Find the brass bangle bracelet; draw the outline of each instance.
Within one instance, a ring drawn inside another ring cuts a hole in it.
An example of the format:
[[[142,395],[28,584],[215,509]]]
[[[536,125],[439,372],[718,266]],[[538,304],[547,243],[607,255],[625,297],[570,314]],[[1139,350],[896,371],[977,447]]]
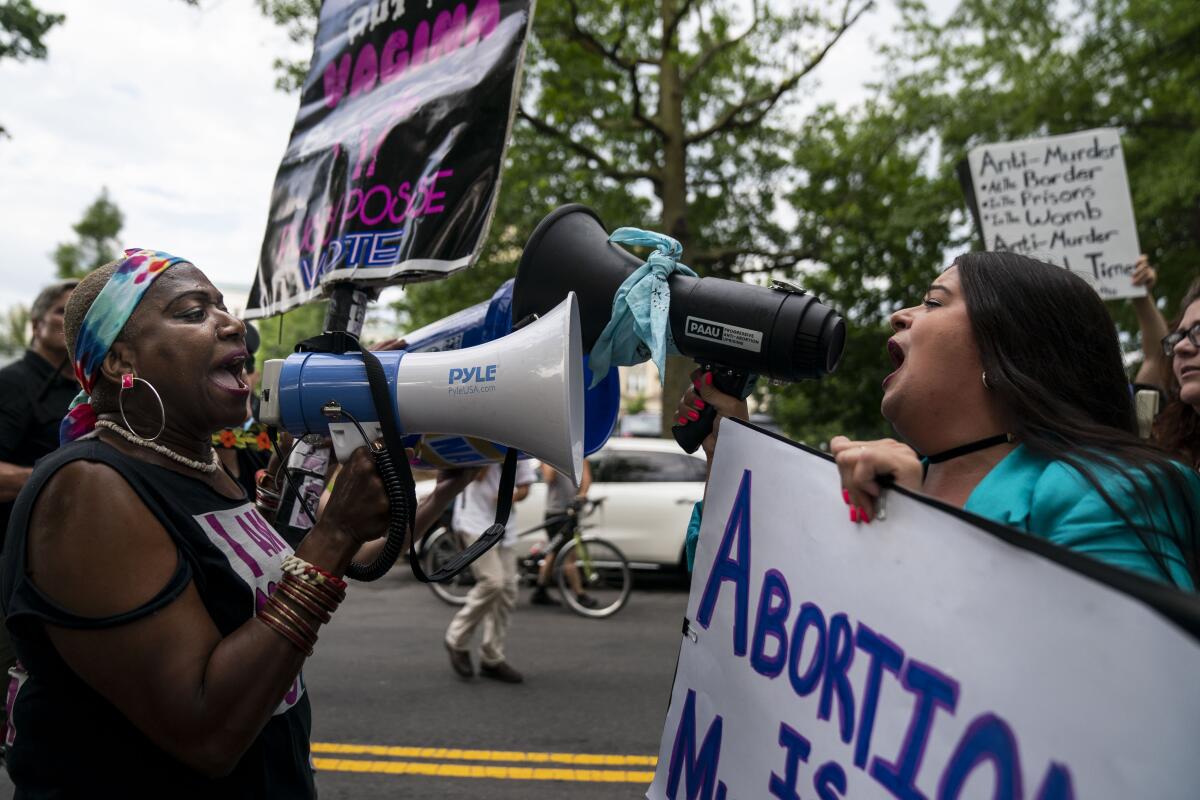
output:
[[[335,612],[339,605],[338,601],[311,585],[289,576],[280,582],[279,586],[287,585],[291,589],[300,593],[330,613]]]
[[[313,651],[311,647],[304,642],[300,634],[294,631],[283,621],[269,614],[264,606],[255,617],[269,628],[285,638],[291,644],[307,656],[311,656]]]
[[[276,595],[272,595],[268,600],[264,608],[268,606],[276,613],[280,614],[300,631],[302,635],[314,645],[317,639],[316,627],[307,620],[296,610],[285,603]]]
[[[287,632],[290,636],[290,640],[307,656],[311,656],[316,642],[316,636],[309,637],[293,623],[289,622],[277,609],[273,609],[263,616],[279,628]]]
[[[306,582],[292,575],[286,575],[279,585],[286,584],[302,592],[308,597],[331,613],[335,612],[343,599],[328,588],[322,588],[318,585]]]
[[[320,607],[293,587],[283,583],[276,585],[276,592],[284,594],[291,600],[296,603],[307,612],[324,624],[330,622],[331,616],[329,612]]]

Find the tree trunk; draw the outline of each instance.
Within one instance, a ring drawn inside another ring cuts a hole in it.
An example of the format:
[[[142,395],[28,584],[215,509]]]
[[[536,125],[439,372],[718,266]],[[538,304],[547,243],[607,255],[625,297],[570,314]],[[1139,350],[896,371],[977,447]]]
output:
[[[678,54],[673,45],[663,40],[659,70],[659,123],[664,130],[663,175],[661,195],[662,215],[660,230],[678,240],[683,246],[683,262],[687,263],[690,242],[687,219],[686,131],[683,116],[683,88],[678,61]],[[674,411],[679,400],[688,385],[691,363],[683,357],[669,357],[667,361],[662,390],[661,436],[669,438],[671,428],[676,422]],[[661,0],[661,22],[664,35],[676,13],[676,0]]]

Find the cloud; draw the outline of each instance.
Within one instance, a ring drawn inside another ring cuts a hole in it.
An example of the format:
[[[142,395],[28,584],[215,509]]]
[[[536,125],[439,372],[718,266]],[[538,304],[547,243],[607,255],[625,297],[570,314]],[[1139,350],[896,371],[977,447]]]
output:
[[[66,14],[66,22],[48,35],[49,58],[43,62],[0,62],[0,121],[14,138],[0,141],[0,216],[5,246],[0,256],[0,308],[29,300],[55,275],[50,255],[56,243],[73,238],[71,227],[105,186],[125,215],[124,244],[162,249],[194,260],[238,305],[255,273],[273,182],[298,106],[298,97],[275,90],[274,58],[306,56],[248,0],[226,0],[198,10],[176,0],[125,0],[115,4],[90,0],[38,0],[44,10]],[[836,99],[843,108],[866,97],[864,86],[883,69],[873,39],[889,37],[897,16],[890,5],[867,16],[832,52],[815,74],[823,84],[807,102]],[[934,0],[933,7],[949,6],[952,0]]]
[[[43,62],[0,62],[0,96],[6,97],[0,120],[14,137],[0,143],[0,210],[6,247],[0,258],[0,305],[29,301],[42,284],[53,278],[52,250],[57,242],[72,239],[71,226],[105,186],[127,218],[122,243],[166,249],[195,260],[218,284],[248,284],[252,281],[276,168],[290,132],[299,100],[274,89],[273,58],[297,53],[281,30],[260,15],[252,2],[225,2],[202,11],[168,0],[130,0],[117,4],[80,0],[40,0],[44,10],[66,13],[67,21],[48,36],[49,58]]]

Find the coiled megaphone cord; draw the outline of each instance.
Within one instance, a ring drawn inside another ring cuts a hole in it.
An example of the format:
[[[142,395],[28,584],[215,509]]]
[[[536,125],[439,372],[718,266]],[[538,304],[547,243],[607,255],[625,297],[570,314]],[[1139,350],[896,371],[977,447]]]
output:
[[[402,551],[408,522],[415,514],[415,508],[410,509],[402,481],[386,447],[369,444],[371,455],[384,486],[389,505],[389,522],[384,547],[379,556],[370,565],[352,561],[346,574],[353,579],[366,582],[376,580],[391,569]],[[280,470],[303,512],[315,527],[316,521],[315,516],[309,508],[286,466],[287,462],[280,451],[277,441],[277,430],[271,427],[268,434],[276,455],[282,464]],[[343,409],[338,409],[338,414],[347,418],[354,424],[364,442],[369,442],[369,438],[362,426],[354,416]],[[289,458],[295,445],[287,451]]]
[[[346,571],[347,576],[359,581],[367,582],[376,580],[388,572],[403,551],[405,538],[416,511],[410,504],[409,494],[385,444],[379,441],[371,442],[362,426],[352,414],[344,409],[339,409],[341,415],[348,419],[355,426],[363,441],[369,443],[370,452],[383,485],[389,506],[389,521],[383,549],[379,555],[368,565],[353,560]]]

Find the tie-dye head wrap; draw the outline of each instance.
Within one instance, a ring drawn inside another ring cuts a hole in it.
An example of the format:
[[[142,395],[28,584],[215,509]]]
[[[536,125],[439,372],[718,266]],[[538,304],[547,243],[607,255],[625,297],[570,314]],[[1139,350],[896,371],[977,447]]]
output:
[[[93,431],[97,417],[90,403],[90,396],[95,386],[107,353],[153,281],[169,267],[190,262],[163,252],[143,249],[125,250],[126,256],[91,305],[79,329],[74,348],[74,371],[83,390],[76,396],[60,426],[60,444],[65,444]]]

